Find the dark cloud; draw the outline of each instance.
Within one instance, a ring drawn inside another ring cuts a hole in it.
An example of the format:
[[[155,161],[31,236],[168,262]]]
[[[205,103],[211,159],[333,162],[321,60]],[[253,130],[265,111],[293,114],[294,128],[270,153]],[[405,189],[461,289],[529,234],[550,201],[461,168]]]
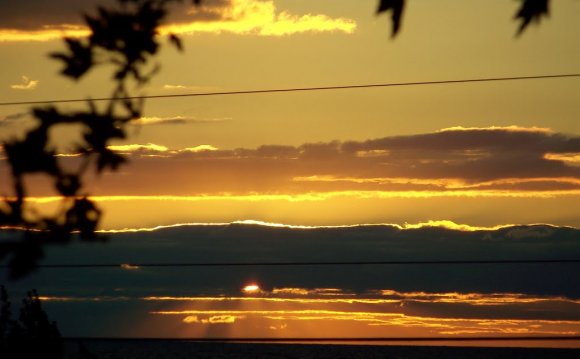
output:
[[[131,163],[123,169],[123,176],[110,174],[95,182],[94,195],[188,195],[226,193],[238,194],[259,193],[297,194],[311,192],[352,191],[473,191],[536,192],[548,194],[552,191],[580,191],[580,168],[575,153],[580,153],[580,138],[547,131],[534,131],[527,129],[504,128],[500,129],[474,129],[447,131],[416,135],[391,137],[359,142],[344,142],[312,143],[299,146],[266,145],[253,149],[241,148],[223,151],[207,143],[187,149],[173,149],[152,144],[120,146],[130,155]],[[177,123],[186,119],[176,118]]]
[[[355,151],[384,149],[401,150],[425,150],[454,151],[479,150],[493,152],[506,150],[511,151],[521,151],[528,152],[533,149],[538,152],[547,151],[565,152],[580,146],[580,138],[570,138],[561,134],[551,132],[547,130],[512,127],[498,128],[461,128],[445,130],[439,132],[419,135],[389,137],[361,142],[349,142],[345,144],[345,150]]]
[[[568,323],[556,329],[563,333],[567,324],[577,329],[580,318],[580,289],[577,284],[580,273],[577,263],[538,264],[386,265],[327,266],[159,267],[123,268],[41,269],[33,275],[10,285],[11,293],[23,293],[33,287],[45,296],[69,298],[73,301],[48,301],[44,304],[66,335],[109,336],[139,336],[184,335],[183,326],[186,314],[167,317],[165,322],[151,313],[164,310],[200,310],[199,318],[207,318],[214,309],[227,316],[230,310],[241,318],[245,311],[286,310],[290,324],[295,310],[329,310],[355,318],[357,312],[366,312],[364,320],[383,326],[390,312],[403,328],[406,324],[440,330],[479,330],[483,328],[501,336],[504,325],[531,329],[526,334],[542,334],[549,322],[564,321]],[[282,228],[238,223],[208,226],[190,225],[145,232],[109,234],[109,243],[75,243],[65,247],[49,247],[44,264],[57,263],[79,264],[162,263],[289,262],[496,260],[578,259],[580,255],[580,230],[571,228],[539,225],[465,231],[425,226],[405,229],[395,225],[382,225],[335,228]],[[263,291],[257,296],[264,298],[292,298],[345,299],[344,303],[243,301],[227,298],[244,296],[239,289],[249,282],[259,283]],[[150,296],[177,298],[173,300],[142,300]],[[15,234],[0,231],[0,242]],[[438,319],[449,319],[468,323],[440,323]],[[246,318],[251,325],[257,317],[249,313]],[[364,299],[385,299],[382,304]],[[346,328],[353,332],[354,323]],[[298,288],[304,293],[292,294]]]
[[[361,142],[348,142],[343,145],[343,151],[350,153],[363,153],[371,151],[385,151],[383,165],[406,165],[420,176],[422,171],[428,173],[433,177],[453,177],[480,180],[513,177],[538,177],[578,175],[577,169],[571,168],[558,161],[545,160],[544,156],[549,153],[580,152],[580,137],[564,135],[543,130],[533,130],[522,128],[491,128],[487,129],[471,129],[451,130],[427,134],[391,137]]]
[[[201,6],[195,7],[191,7],[187,13],[187,19],[191,21],[214,21],[235,20],[228,15],[226,10],[232,6],[232,0],[206,0],[202,2]]]
[[[245,149],[202,151],[174,151],[163,157],[151,157],[143,152],[134,156],[124,178],[128,180],[138,178],[144,189],[151,183],[152,194],[167,194],[167,189],[171,187],[171,194],[213,193],[217,192],[298,193],[310,191],[371,190],[486,190],[529,191],[576,190],[580,188],[580,167],[575,163],[545,158],[547,154],[580,153],[580,138],[551,132],[511,129],[445,131],[427,134],[383,138],[360,142],[337,142],[305,144],[301,146],[262,146],[255,149]],[[108,190],[105,194],[134,194],[124,186],[124,180],[116,181],[111,175],[102,186]],[[168,186],[162,188],[156,183],[164,183]],[[161,171],[150,172],[151,167]]]
[[[40,30],[47,26],[59,28],[63,25],[83,25],[83,14],[91,14],[99,6],[115,6],[117,0],[40,0],[30,1],[8,0],[0,0],[0,29],[23,30]],[[210,21],[227,20],[227,15],[223,11],[232,5],[230,0],[205,0],[201,7],[193,7],[190,0],[180,3],[176,3],[171,6],[170,21]]]
[[[0,29],[29,30],[37,30],[41,29],[45,26],[78,25],[82,23],[82,14],[92,10],[98,5],[113,4],[114,0],[40,0],[30,1],[8,0],[0,0]]]
[[[49,247],[45,263],[158,263],[288,262],[425,261],[512,260],[580,259],[580,229],[542,225],[510,226],[498,229],[483,229],[467,231],[424,225],[412,229],[391,225],[363,225],[350,227],[284,228],[240,223],[225,225],[187,225],[147,232],[109,234],[110,242],[102,245],[77,244],[66,247]],[[528,295],[549,295],[580,299],[580,289],[576,284],[580,274],[580,268],[575,263],[551,264],[501,264],[441,265],[378,265],[356,266],[293,267],[203,268],[195,268],[200,272],[190,288],[171,287],[182,279],[170,277],[179,269],[170,270],[142,268],[142,276],[153,275],[157,278],[157,284],[172,294],[190,291],[201,293],[215,292],[225,287],[223,294],[236,294],[240,285],[253,276],[267,291],[276,288],[340,288],[343,292],[364,293],[374,290],[389,289],[402,292],[520,293]],[[0,233],[0,239],[10,234]],[[96,278],[91,285],[99,285]],[[118,283],[128,287],[132,283]],[[40,276],[54,275],[47,272]]]

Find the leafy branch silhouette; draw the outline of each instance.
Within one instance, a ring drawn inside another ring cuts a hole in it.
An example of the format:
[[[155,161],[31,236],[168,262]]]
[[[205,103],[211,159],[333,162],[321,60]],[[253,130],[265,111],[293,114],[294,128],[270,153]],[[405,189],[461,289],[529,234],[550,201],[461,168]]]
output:
[[[83,178],[92,169],[98,174],[108,170],[114,171],[127,162],[126,157],[113,151],[108,147],[111,140],[127,138],[126,126],[130,122],[141,117],[144,103],[142,99],[131,99],[129,89],[132,84],[137,90],[147,83],[159,70],[159,64],[149,66],[160,47],[159,28],[167,16],[170,5],[185,0],[118,0],[115,5],[108,7],[99,7],[95,15],[84,15],[84,20],[92,34],[87,38],[65,38],[66,51],[53,53],[49,56],[63,63],[62,76],[78,81],[94,68],[102,66],[112,66],[114,84],[111,99],[106,105],[99,108],[91,99],[86,101],[86,111],[63,111],[54,106],[34,108],[32,112],[38,124],[21,139],[13,139],[2,144],[11,172],[13,195],[5,197],[0,203],[0,228],[24,229],[21,239],[0,242],[0,261],[10,254],[9,265],[11,277],[16,278],[26,275],[35,268],[37,263],[43,256],[43,247],[47,244],[67,244],[76,236],[85,241],[98,241],[107,239],[95,233],[103,213],[84,188]],[[32,205],[25,179],[29,174],[46,174],[51,179],[54,191],[61,197],[62,204],[55,214],[42,214]],[[81,127],[82,141],[76,144],[75,154],[81,157],[80,165],[75,170],[67,169],[63,164],[51,140],[50,132],[55,127],[74,124]],[[521,34],[532,21],[538,22],[549,13],[549,0],[521,0],[521,6],[514,18],[521,22],[517,34]],[[406,0],[379,0],[377,14],[391,12],[393,37],[400,32]],[[179,50],[183,50],[179,36],[170,33],[169,42]],[[189,0],[194,5],[201,5],[202,0]]]
[[[516,35],[520,36],[533,21],[539,23],[543,17],[549,16],[549,6],[550,0],[519,0],[521,5],[514,17],[515,20],[521,22],[516,34]],[[376,11],[377,15],[390,12],[392,24],[391,35],[392,37],[396,37],[401,28],[406,0],[379,0],[379,4]]]
[[[159,71],[159,65],[148,66],[160,47],[158,30],[168,12],[168,5],[181,0],[117,0],[117,5],[110,7],[99,7],[96,15],[84,15],[85,22],[92,34],[87,38],[65,38],[66,51],[53,53],[49,55],[63,64],[62,75],[77,82],[96,66],[112,65],[114,87],[111,98],[104,108],[99,108],[90,99],[86,101],[86,110],[70,112],[60,110],[54,106],[33,108],[33,114],[38,124],[21,139],[13,139],[3,144],[11,172],[14,195],[5,198],[0,209],[0,227],[24,229],[23,239],[0,244],[0,260],[8,254],[12,254],[9,264],[11,277],[20,277],[30,272],[43,255],[43,245],[54,243],[69,243],[77,233],[81,240],[92,241],[106,239],[97,235],[96,231],[102,212],[83,188],[83,177],[92,169],[98,174],[108,170],[117,170],[128,159],[108,148],[110,140],[127,138],[126,126],[129,122],[139,118],[143,112],[143,100],[130,99],[130,85],[141,88]],[[47,175],[52,181],[54,190],[63,199],[58,213],[47,215],[38,213],[28,200],[30,191],[25,182],[25,176],[39,173]],[[72,124],[80,126],[82,133],[82,142],[75,144],[74,153],[82,158],[77,169],[71,170],[63,166],[56,150],[50,140],[50,131],[57,126]],[[183,48],[177,35],[169,35],[170,42],[179,50]],[[193,0],[193,4],[199,4],[200,0]]]

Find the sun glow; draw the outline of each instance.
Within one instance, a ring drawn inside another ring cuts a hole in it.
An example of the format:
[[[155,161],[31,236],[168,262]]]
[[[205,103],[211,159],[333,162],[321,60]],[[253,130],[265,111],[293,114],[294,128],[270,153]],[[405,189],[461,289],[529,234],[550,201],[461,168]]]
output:
[[[258,284],[253,283],[251,284],[249,284],[243,287],[242,290],[244,293],[251,294],[259,293],[261,290],[261,289]]]

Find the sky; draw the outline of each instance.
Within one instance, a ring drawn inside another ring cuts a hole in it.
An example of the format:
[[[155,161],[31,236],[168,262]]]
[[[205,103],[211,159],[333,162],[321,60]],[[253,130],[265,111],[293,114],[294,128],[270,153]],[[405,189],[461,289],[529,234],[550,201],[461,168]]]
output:
[[[578,226],[578,129],[577,78],[522,81],[210,97],[158,99],[147,101],[144,117],[130,126],[128,139],[114,144],[115,149],[130,156],[132,164],[89,183],[88,192],[101,196],[132,196],[145,223],[117,212],[120,202],[102,201],[109,214],[103,223],[103,228],[136,227],[184,222],[219,222],[249,219],[292,224],[327,225],[365,223],[396,223],[446,220],[473,225],[545,223]],[[158,59],[163,69],[146,88],[134,92],[148,95],[420,81],[568,73],[576,73],[579,56],[575,1],[553,4],[549,18],[529,27],[523,35],[516,37],[517,24],[512,18],[518,3],[500,0],[483,3],[447,1],[409,3],[400,35],[391,39],[389,16],[374,16],[374,2],[344,1],[234,1],[210,2],[206,7],[192,10],[184,6],[173,11],[168,29],[183,36],[184,54],[165,46]],[[38,4],[37,13],[17,1],[5,1],[0,42],[3,72],[0,96],[4,102],[109,96],[112,86],[107,69],[96,70],[77,83],[58,75],[59,63],[46,57],[49,52],[63,48],[59,38],[64,33],[83,36],[81,8],[89,12],[94,3],[62,1]],[[33,125],[28,106],[3,106],[0,110],[3,138],[8,138]],[[57,142],[62,153],[70,152],[75,140],[74,131],[65,129]],[[167,219],[149,219],[157,206],[172,207]],[[62,104],[63,109],[84,105]],[[179,200],[159,199],[160,194]],[[152,166],[164,171],[150,171]]]
[[[110,146],[131,160],[118,171],[87,178],[87,189],[104,211],[101,230],[143,232],[157,227],[187,224],[253,223],[268,228],[279,225],[337,228],[337,234],[361,224],[391,226],[404,231],[439,228],[461,236],[493,237],[505,228],[551,228],[559,240],[561,232],[580,227],[580,107],[578,78],[552,79],[219,96],[147,99],[144,116],[129,125],[129,137]],[[522,35],[516,36],[518,24],[513,18],[519,3],[507,0],[475,1],[408,1],[400,33],[393,39],[389,15],[375,16],[376,1],[330,0],[207,0],[205,7],[176,6],[160,36],[175,32],[183,40],[184,52],[165,45],[156,60],[162,69],[145,88],[133,90],[136,95],[158,95],[449,80],[580,73],[579,1],[565,0],[551,3],[550,16],[530,25]],[[9,102],[108,97],[113,91],[109,69],[97,69],[77,83],[59,75],[60,65],[46,54],[63,49],[62,36],[87,37],[80,13],[93,11],[95,5],[113,1],[85,0],[22,1],[0,0],[0,98],[0,102]],[[0,106],[0,141],[5,141],[36,125],[29,105]],[[76,128],[61,128],[54,132],[54,145],[66,166],[79,166],[73,145],[80,139]],[[30,176],[33,191],[30,203],[44,212],[58,208],[59,200],[44,177]],[[509,287],[432,288],[434,293],[514,294]],[[578,299],[578,293],[562,293],[557,287],[537,294],[520,289],[519,296],[547,295],[559,311],[563,304],[552,298]],[[381,290],[394,290],[402,296],[429,290],[394,288],[376,283],[356,294],[369,297]],[[304,296],[319,298],[324,283],[290,282],[287,288],[304,288]],[[0,152],[0,193],[10,194],[8,167]],[[211,316],[192,311],[187,317],[192,326],[211,327]],[[559,333],[579,333],[579,323],[563,323]],[[342,297],[356,280],[351,274],[340,289]],[[60,109],[81,109],[85,104],[59,104]],[[214,317],[229,321],[231,313],[216,312]],[[522,238],[539,238],[534,230],[529,230]],[[456,253],[478,257],[464,247]],[[378,322],[358,321],[374,328]],[[424,253],[438,252],[429,244]],[[314,244],[303,251],[317,253]],[[228,324],[219,322],[218,335]],[[392,238],[390,232],[376,238]],[[397,246],[389,241],[384,248]]]

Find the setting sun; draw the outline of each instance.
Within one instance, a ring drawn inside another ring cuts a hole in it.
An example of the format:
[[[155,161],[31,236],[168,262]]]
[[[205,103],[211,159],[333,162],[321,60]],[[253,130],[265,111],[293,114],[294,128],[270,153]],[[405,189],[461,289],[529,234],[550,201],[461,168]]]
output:
[[[245,293],[255,293],[260,292],[260,288],[257,284],[253,283],[251,284],[249,284],[243,287],[242,291]]]

